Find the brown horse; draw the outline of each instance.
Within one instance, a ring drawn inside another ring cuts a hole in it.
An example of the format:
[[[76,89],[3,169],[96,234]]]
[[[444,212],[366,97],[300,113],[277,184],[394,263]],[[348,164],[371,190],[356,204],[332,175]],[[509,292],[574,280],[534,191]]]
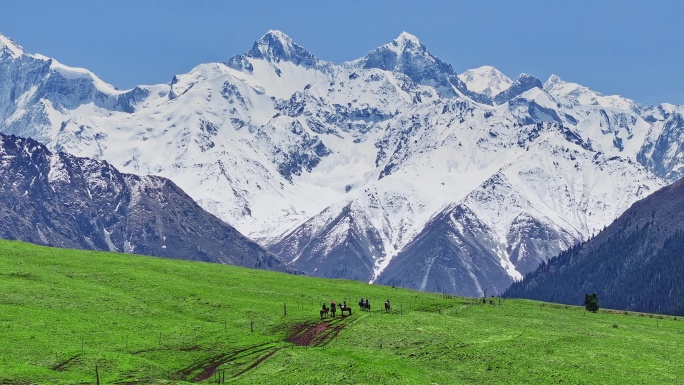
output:
[[[330,312],[332,317],[335,317],[336,311],[336,305],[335,303],[331,303]]]
[[[326,318],[328,314],[330,310],[330,309],[323,304],[323,306],[321,310],[320,311],[320,315],[321,319]]]

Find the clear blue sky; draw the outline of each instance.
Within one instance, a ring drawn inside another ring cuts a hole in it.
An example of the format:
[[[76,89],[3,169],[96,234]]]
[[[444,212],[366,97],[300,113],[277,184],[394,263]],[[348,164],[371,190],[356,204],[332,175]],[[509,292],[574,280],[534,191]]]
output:
[[[684,0],[621,1],[484,0],[474,1],[327,1],[227,1],[61,0],[22,0],[0,2],[0,32],[16,41],[29,52],[53,57],[67,65],[88,68],[106,81],[122,89],[137,85],[169,82],[174,74],[187,72],[200,63],[224,61],[251,48],[253,42],[270,29],[279,29],[319,58],[337,63],[358,58],[406,31],[418,36],[431,52],[459,71],[491,64],[513,79],[522,71],[545,80],[554,73],[567,80],[577,82],[605,94],[619,94],[646,104],[666,102],[684,105]]]

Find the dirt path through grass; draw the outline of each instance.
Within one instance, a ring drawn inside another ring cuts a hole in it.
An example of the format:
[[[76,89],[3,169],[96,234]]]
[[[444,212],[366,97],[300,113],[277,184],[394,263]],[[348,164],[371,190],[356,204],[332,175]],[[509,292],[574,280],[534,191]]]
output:
[[[233,373],[230,377],[234,378],[242,375],[254,369],[282,349],[277,343],[268,342],[217,355],[195,363],[175,373],[172,378],[181,379],[187,379],[192,382],[202,382],[214,376],[219,368],[225,364],[233,364],[241,361],[243,369]],[[293,326],[289,334],[284,341],[299,346],[319,347],[324,346],[333,340],[347,326],[352,322],[357,321],[360,317],[338,317],[328,320],[304,323]]]
[[[329,321],[325,321],[317,323],[305,323],[297,325],[293,327],[290,336],[284,340],[298,346],[312,346],[316,347],[326,345],[331,341],[348,325],[353,321],[349,316],[345,317],[335,318]]]

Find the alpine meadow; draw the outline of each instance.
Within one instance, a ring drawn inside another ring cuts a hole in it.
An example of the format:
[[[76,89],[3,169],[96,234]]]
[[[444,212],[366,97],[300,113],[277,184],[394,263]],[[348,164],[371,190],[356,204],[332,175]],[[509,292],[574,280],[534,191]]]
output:
[[[218,383],[251,384],[277,383],[400,384],[489,384],[493,383],[648,384],[677,383],[684,375],[684,322],[679,318],[639,313],[601,310],[594,315],[579,307],[491,297],[486,301],[361,283],[355,281],[314,278],[216,264],[97,252],[50,248],[13,241],[1,241],[0,262],[4,268],[0,278],[0,348],[2,384],[153,384]],[[352,315],[320,318],[318,310],[331,300],[352,305]],[[371,311],[360,311],[356,299],[369,298]],[[382,304],[389,298],[392,311],[386,312]]]

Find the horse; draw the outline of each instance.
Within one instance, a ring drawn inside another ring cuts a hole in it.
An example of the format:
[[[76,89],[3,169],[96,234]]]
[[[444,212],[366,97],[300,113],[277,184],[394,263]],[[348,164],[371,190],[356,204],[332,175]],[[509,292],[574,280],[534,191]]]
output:
[[[331,303],[330,312],[332,317],[335,317],[336,311],[336,307],[335,303]]]
[[[385,308],[386,312],[391,312],[391,309],[390,302],[388,299],[385,303]]]
[[[363,310],[370,311],[370,304],[367,299],[365,302],[363,299],[359,302],[359,305],[362,311]]]
[[[346,311],[350,314],[348,315],[352,315],[352,308],[346,305],[340,305],[339,308],[342,316],[344,316],[344,312]]]
[[[320,311],[320,315],[321,319],[327,317],[328,313],[331,310],[323,304],[323,306],[321,310]]]

